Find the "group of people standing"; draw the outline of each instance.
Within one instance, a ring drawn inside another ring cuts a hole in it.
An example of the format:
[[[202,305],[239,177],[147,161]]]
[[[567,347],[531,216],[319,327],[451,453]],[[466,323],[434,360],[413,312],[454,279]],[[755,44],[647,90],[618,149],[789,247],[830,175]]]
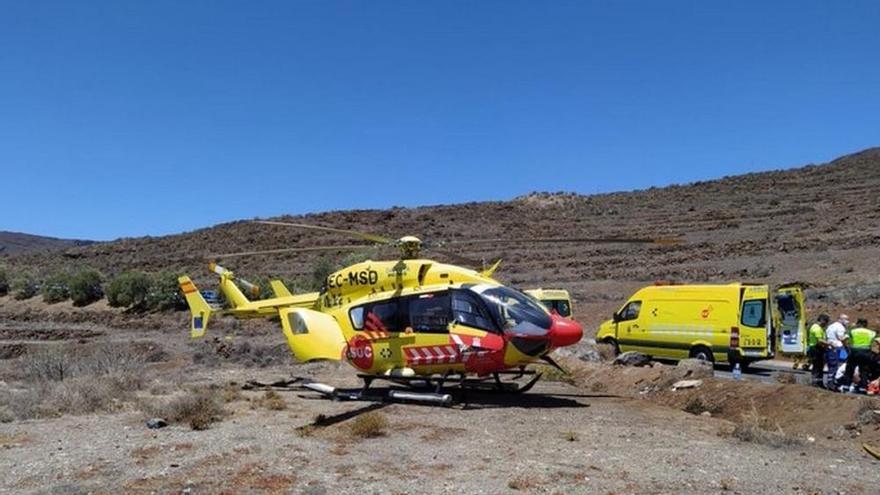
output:
[[[851,325],[848,315],[842,314],[832,324],[828,315],[821,314],[809,329],[807,343],[807,352],[810,360],[813,385],[840,392],[880,394],[880,339],[875,331],[869,329],[867,320],[863,318],[858,319],[855,325]],[[858,380],[854,379],[858,370]]]

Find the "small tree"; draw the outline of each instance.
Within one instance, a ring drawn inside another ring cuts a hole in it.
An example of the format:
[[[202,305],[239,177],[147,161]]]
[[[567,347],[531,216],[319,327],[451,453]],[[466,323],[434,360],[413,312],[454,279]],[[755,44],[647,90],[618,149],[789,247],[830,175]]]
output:
[[[110,282],[106,289],[106,293],[109,304],[114,307],[119,307],[139,309],[146,309],[151,288],[151,281],[149,276],[143,272],[133,271],[129,271],[116,276]]]
[[[161,272],[153,276],[150,291],[147,300],[147,307],[163,311],[172,310],[181,310],[187,308],[186,302],[182,295],[180,290],[177,276],[172,273],[166,272]]]
[[[18,275],[12,282],[10,285],[10,289],[12,292],[15,299],[20,300],[28,299],[35,296],[39,291],[39,285],[36,280],[32,275],[25,273]]]
[[[314,264],[312,272],[312,279],[310,289],[317,290],[321,288],[325,284],[327,277],[338,269],[338,266],[331,257],[325,255],[319,258]]]
[[[0,296],[6,295],[8,293],[9,289],[8,275],[5,269],[0,269]]]
[[[84,306],[100,300],[103,296],[102,281],[101,275],[96,270],[82,270],[71,277],[69,283],[69,294],[75,306]]]
[[[41,285],[40,290],[44,302],[48,304],[53,304],[69,299],[69,291],[70,275],[65,272],[58,272],[48,276]]]

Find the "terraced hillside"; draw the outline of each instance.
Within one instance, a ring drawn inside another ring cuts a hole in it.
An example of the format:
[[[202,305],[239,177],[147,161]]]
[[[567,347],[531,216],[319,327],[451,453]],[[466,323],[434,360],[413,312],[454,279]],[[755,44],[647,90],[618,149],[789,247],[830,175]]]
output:
[[[572,290],[578,301],[577,314],[590,325],[600,321],[635,288],[657,280],[726,282],[736,280],[775,283],[801,281],[811,287],[812,307],[878,315],[880,231],[880,148],[872,148],[822,165],[732,177],[685,185],[631,192],[596,195],[534,193],[508,201],[382,210],[360,210],[282,217],[278,219],[373,232],[393,237],[411,234],[430,242],[499,238],[617,236],[682,236],[687,243],[671,246],[563,244],[449,245],[449,249],[474,259],[504,258],[500,279],[519,286],[560,286]],[[358,242],[341,235],[261,225],[240,221],[177,235],[154,238],[124,239],[109,243],[69,248],[58,252],[7,256],[2,262],[10,266],[43,269],[73,264],[93,267],[109,274],[132,268],[153,271],[165,269],[191,273],[199,283],[211,280],[203,264],[216,253]],[[302,253],[225,259],[226,264],[244,277],[273,276],[308,277],[320,253]],[[395,251],[382,250],[378,256],[395,256]]]

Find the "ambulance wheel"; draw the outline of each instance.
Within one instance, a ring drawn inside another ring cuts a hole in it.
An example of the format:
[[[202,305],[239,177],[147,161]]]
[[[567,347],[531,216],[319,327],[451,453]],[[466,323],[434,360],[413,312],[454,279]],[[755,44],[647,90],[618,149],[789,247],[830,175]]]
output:
[[[709,362],[710,363],[714,363],[714,356],[709,348],[702,346],[697,346],[692,348],[689,355],[691,358]]]
[[[610,337],[603,340],[602,343],[608,345],[612,348],[614,356],[618,356],[620,353],[620,349],[618,344],[616,340]]]

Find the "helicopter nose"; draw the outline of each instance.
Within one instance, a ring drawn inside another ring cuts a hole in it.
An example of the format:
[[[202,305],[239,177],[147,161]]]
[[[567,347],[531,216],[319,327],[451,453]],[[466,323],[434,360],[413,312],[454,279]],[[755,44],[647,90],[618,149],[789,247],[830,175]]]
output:
[[[573,320],[553,314],[551,317],[553,321],[549,333],[551,343],[551,347],[556,348],[568,346],[572,345],[580,341],[583,335],[583,329],[580,324]]]

